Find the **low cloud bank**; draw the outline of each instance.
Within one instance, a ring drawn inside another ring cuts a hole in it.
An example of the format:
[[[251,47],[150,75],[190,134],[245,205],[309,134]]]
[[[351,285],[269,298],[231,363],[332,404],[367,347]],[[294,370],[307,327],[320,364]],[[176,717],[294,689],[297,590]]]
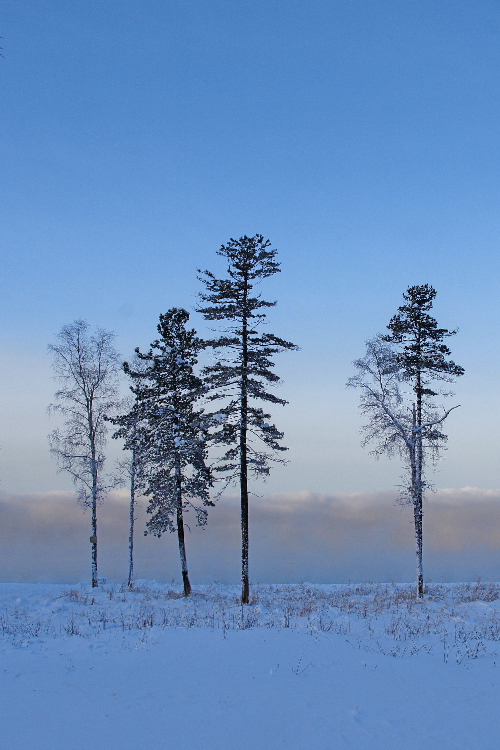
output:
[[[327,495],[302,492],[252,497],[250,513],[250,567],[252,580],[262,582],[281,582],[412,581],[414,576],[414,541],[411,507],[398,507],[394,493],[356,493]],[[52,492],[27,495],[0,495],[0,581],[69,582],[88,580],[90,572],[90,513],[79,508],[71,492]],[[424,568],[427,580],[450,581],[483,579],[500,580],[500,490],[465,488],[440,490],[430,495],[425,507],[424,526]],[[210,512],[208,525],[204,530],[193,526],[187,536],[188,560],[193,583],[238,582],[240,545],[238,497],[226,495]],[[111,494],[99,512],[99,574],[115,581],[124,581],[127,573],[128,502],[125,490]],[[159,539],[143,535],[147,518],[144,501],[138,510],[135,559],[136,577],[165,581],[180,580],[176,535],[168,534]]]

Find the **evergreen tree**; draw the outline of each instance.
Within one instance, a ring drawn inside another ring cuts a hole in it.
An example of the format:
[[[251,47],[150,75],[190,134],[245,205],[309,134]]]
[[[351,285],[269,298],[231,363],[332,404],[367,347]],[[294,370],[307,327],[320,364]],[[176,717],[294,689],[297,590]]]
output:
[[[268,420],[272,417],[257,405],[259,401],[284,405],[288,403],[266,389],[280,381],[272,369],[274,355],[287,349],[298,349],[295,345],[269,333],[259,333],[258,328],[266,319],[263,309],[273,307],[277,303],[263,300],[253,290],[256,283],[280,271],[279,265],[275,259],[276,250],[270,248],[271,243],[261,235],[250,237],[244,236],[237,240],[231,239],[217,251],[228,263],[227,278],[219,279],[209,271],[200,272],[206,290],[199,296],[203,304],[198,310],[207,320],[227,323],[222,335],[207,342],[217,353],[217,362],[204,368],[204,379],[210,390],[209,400],[224,402],[216,414],[218,424],[211,437],[213,444],[226,447],[217,470],[226,474],[228,481],[239,482],[241,505],[242,562],[242,603],[249,603],[249,576],[248,483],[249,473],[259,476],[267,476],[270,471],[269,460],[282,461],[278,454],[286,449],[280,442],[284,435]],[[256,448],[254,438],[258,438],[264,447]]]
[[[202,381],[195,375],[193,370],[203,343],[193,330],[185,330],[189,315],[184,309],[173,308],[160,317],[158,328],[160,338],[154,341],[148,354],[135,350],[142,366],[135,369],[125,362],[124,371],[136,381],[131,388],[136,398],[132,420],[138,427],[135,433],[136,445],[141,457],[141,470],[145,488],[144,494],[149,497],[147,512],[152,515],[147,524],[147,531],[159,537],[166,531],[177,532],[184,590],[186,597],[191,593],[186,554],[184,514],[189,508],[194,509],[198,525],[205,525],[207,517],[207,506],[214,505],[209,496],[209,489],[212,485],[211,472],[206,463],[207,451],[207,419],[202,410],[195,407],[205,390]],[[201,508],[195,501],[202,500]]]
[[[415,461],[411,478],[411,495],[414,509],[417,555],[418,596],[423,596],[424,589],[422,565],[422,544],[423,498],[425,487],[423,472],[425,460],[423,435],[424,413],[432,398],[439,394],[432,386],[434,381],[453,382],[454,378],[463,375],[464,369],[448,358],[452,351],[443,341],[458,332],[438,327],[437,320],[428,314],[432,307],[437,292],[428,284],[409,287],[403,297],[406,303],[398,308],[398,313],[392,317],[387,327],[391,333],[384,336],[383,340],[396,346],[396,360],[406,380],[411,383],[415,396],[414,420],[416,432]]]

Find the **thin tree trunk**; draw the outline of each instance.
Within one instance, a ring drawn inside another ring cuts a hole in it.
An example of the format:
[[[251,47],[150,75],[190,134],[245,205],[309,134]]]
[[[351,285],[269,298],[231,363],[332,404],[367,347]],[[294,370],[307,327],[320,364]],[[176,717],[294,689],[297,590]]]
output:
[[[423,457],[422,434],[422,375],[419,370],[417,373],[417,405],[415,443],[416,485],[416,498],[413,506],[414,510],[415,526],[415,536],[417,559],[417,595],[419,599],[423,599],[424,593],[424,575],[422,561],[423,540],[422,536],[423,504],[423,487],[422,476],[424,456]]]
[[[96,450],[92,410],[91,406],[88,413],[89,433],[91,450],[92,472],[92,534],[91,538],[92,556],[92,587],[98,587],[97,544],[97,510],[98,488],[98,475]]]
[[[242,591],[241,601],[244,605],[249,603],[249,530],[248,475],[247,436],[248,412],[247,377],[248,357],[248,340],[247,321],[245,316],[243,321],[242,336],[242,364],[240,422],[240,480],[241,514],[242,556]]]
[[[423,521],[422,504],[418,501],[414,503],[414,518],[415,528],[416,550],[416,564],[417,578],[417,597],[423,599],[424,595],[423,563],[422,562],[423,542],[422,533]]]
[[[188,597],[191,593],[191,586],[188,573],[185,540],[183,517],[182,500],[182,480],[180,468],[180,461],[179,456],[176,456],[176,501],[177,529],[179,549],[181,564],[184,592],[184,596]]]
[[[242,553],[242,594],[241,598],[242,604],[249,604],[249,523],[248,500],[247,454],[246,435],[242,429],[241,431],[242,435],[240,441],[241,462],[240,467],[241,517]]]
[[[418,598],[424,598],[423,564],[422,560],[423,550],[423,493],[422,470],[423,457],[422,456],[422,436],[420,431],[417,438],[417,478],[417,493],[414,504],[415,531],[416,535],[417,574],[417,594]]]
[[[132,451],[130,481],[130,510],[129,521],[130,519],[129,528],[129,562],[128,583],[128,587],[131,588],[133,583],[133,550],[134,532],[135,510],[135,485],[136,463],[136,453],[135,448]]]
[[[415,549],[417,557],[417,598],[422,599],[424,595],[424,574],[422,560],[423,540],[422,536],[423,518],[423,508],[422,501],[423,497],[422,486],[422,467],[423,463],[422,448],[422,432],[420,428],[422,421],[421,416],[419,417],[419,404],[417,399],[417,408],[413,407],[413,448],[411,452],[411,476],[413,511],[413,516],[415,527]],[[420,416],[421,414],[421,401],[420,403]]]
[[[92,555],[92,587],[97,587],[98,585],[97,549],[97,504],[95,494],[93,494],[92,505],[92,535],[91,539]]]

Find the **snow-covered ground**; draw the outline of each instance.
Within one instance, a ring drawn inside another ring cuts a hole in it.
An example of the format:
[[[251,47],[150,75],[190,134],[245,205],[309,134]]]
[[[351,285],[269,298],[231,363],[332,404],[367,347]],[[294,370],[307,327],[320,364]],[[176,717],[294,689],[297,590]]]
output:
[[[188,601],[175,586],[139,582],[133,591],[107,584],[93,590],[84,585],[0,584],[1,713],[0,747],[12,750],[272,750],[276,748],[322,750],[342,748],[365,750],[497,750],[500,745],[500,584],[430,585],[424,603],[415,600],[411,586],[374,584],[253,586],[251,605],[241,608],[236,587],[220,585],[197,587]]]

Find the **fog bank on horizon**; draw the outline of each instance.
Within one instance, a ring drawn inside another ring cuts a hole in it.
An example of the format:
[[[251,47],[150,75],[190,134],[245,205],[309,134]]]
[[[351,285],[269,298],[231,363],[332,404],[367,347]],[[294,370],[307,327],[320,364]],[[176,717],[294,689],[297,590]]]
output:
[[[414,546],[411,508],[397,506],[395,493],[316,494],[303,492],[252,497],[250,513],[250,569],[252,582],[285,583],[299,582],[328,583],[355,581],[412,581],[414,577]],[[4,495],[0,497],[0,581],[10,581],[75,583],[88,580],[90,567],[90,513],[79,508],[71,492],[50,492],[27,495]],[[425,506],[424,529],[424,571],[428,581],[500,580],[500,490],[464,489],[439,490],[431,495]],[[210,512],[208,525],[204,530],[193,526],[187,536],[188,562],[193,583],[238,582],[240,574],[239,504],[236,496],[225,496]],[[126,579],[128,554],[128,508],[126,491],[120,490],[113,493],[99,511],[99,575],[110,581],[122,582]],[[135,578],[180,581],[176,534],[166,534],[160,539],[143,534],[147,517],[144,499],[137,513],[135,544]]]

